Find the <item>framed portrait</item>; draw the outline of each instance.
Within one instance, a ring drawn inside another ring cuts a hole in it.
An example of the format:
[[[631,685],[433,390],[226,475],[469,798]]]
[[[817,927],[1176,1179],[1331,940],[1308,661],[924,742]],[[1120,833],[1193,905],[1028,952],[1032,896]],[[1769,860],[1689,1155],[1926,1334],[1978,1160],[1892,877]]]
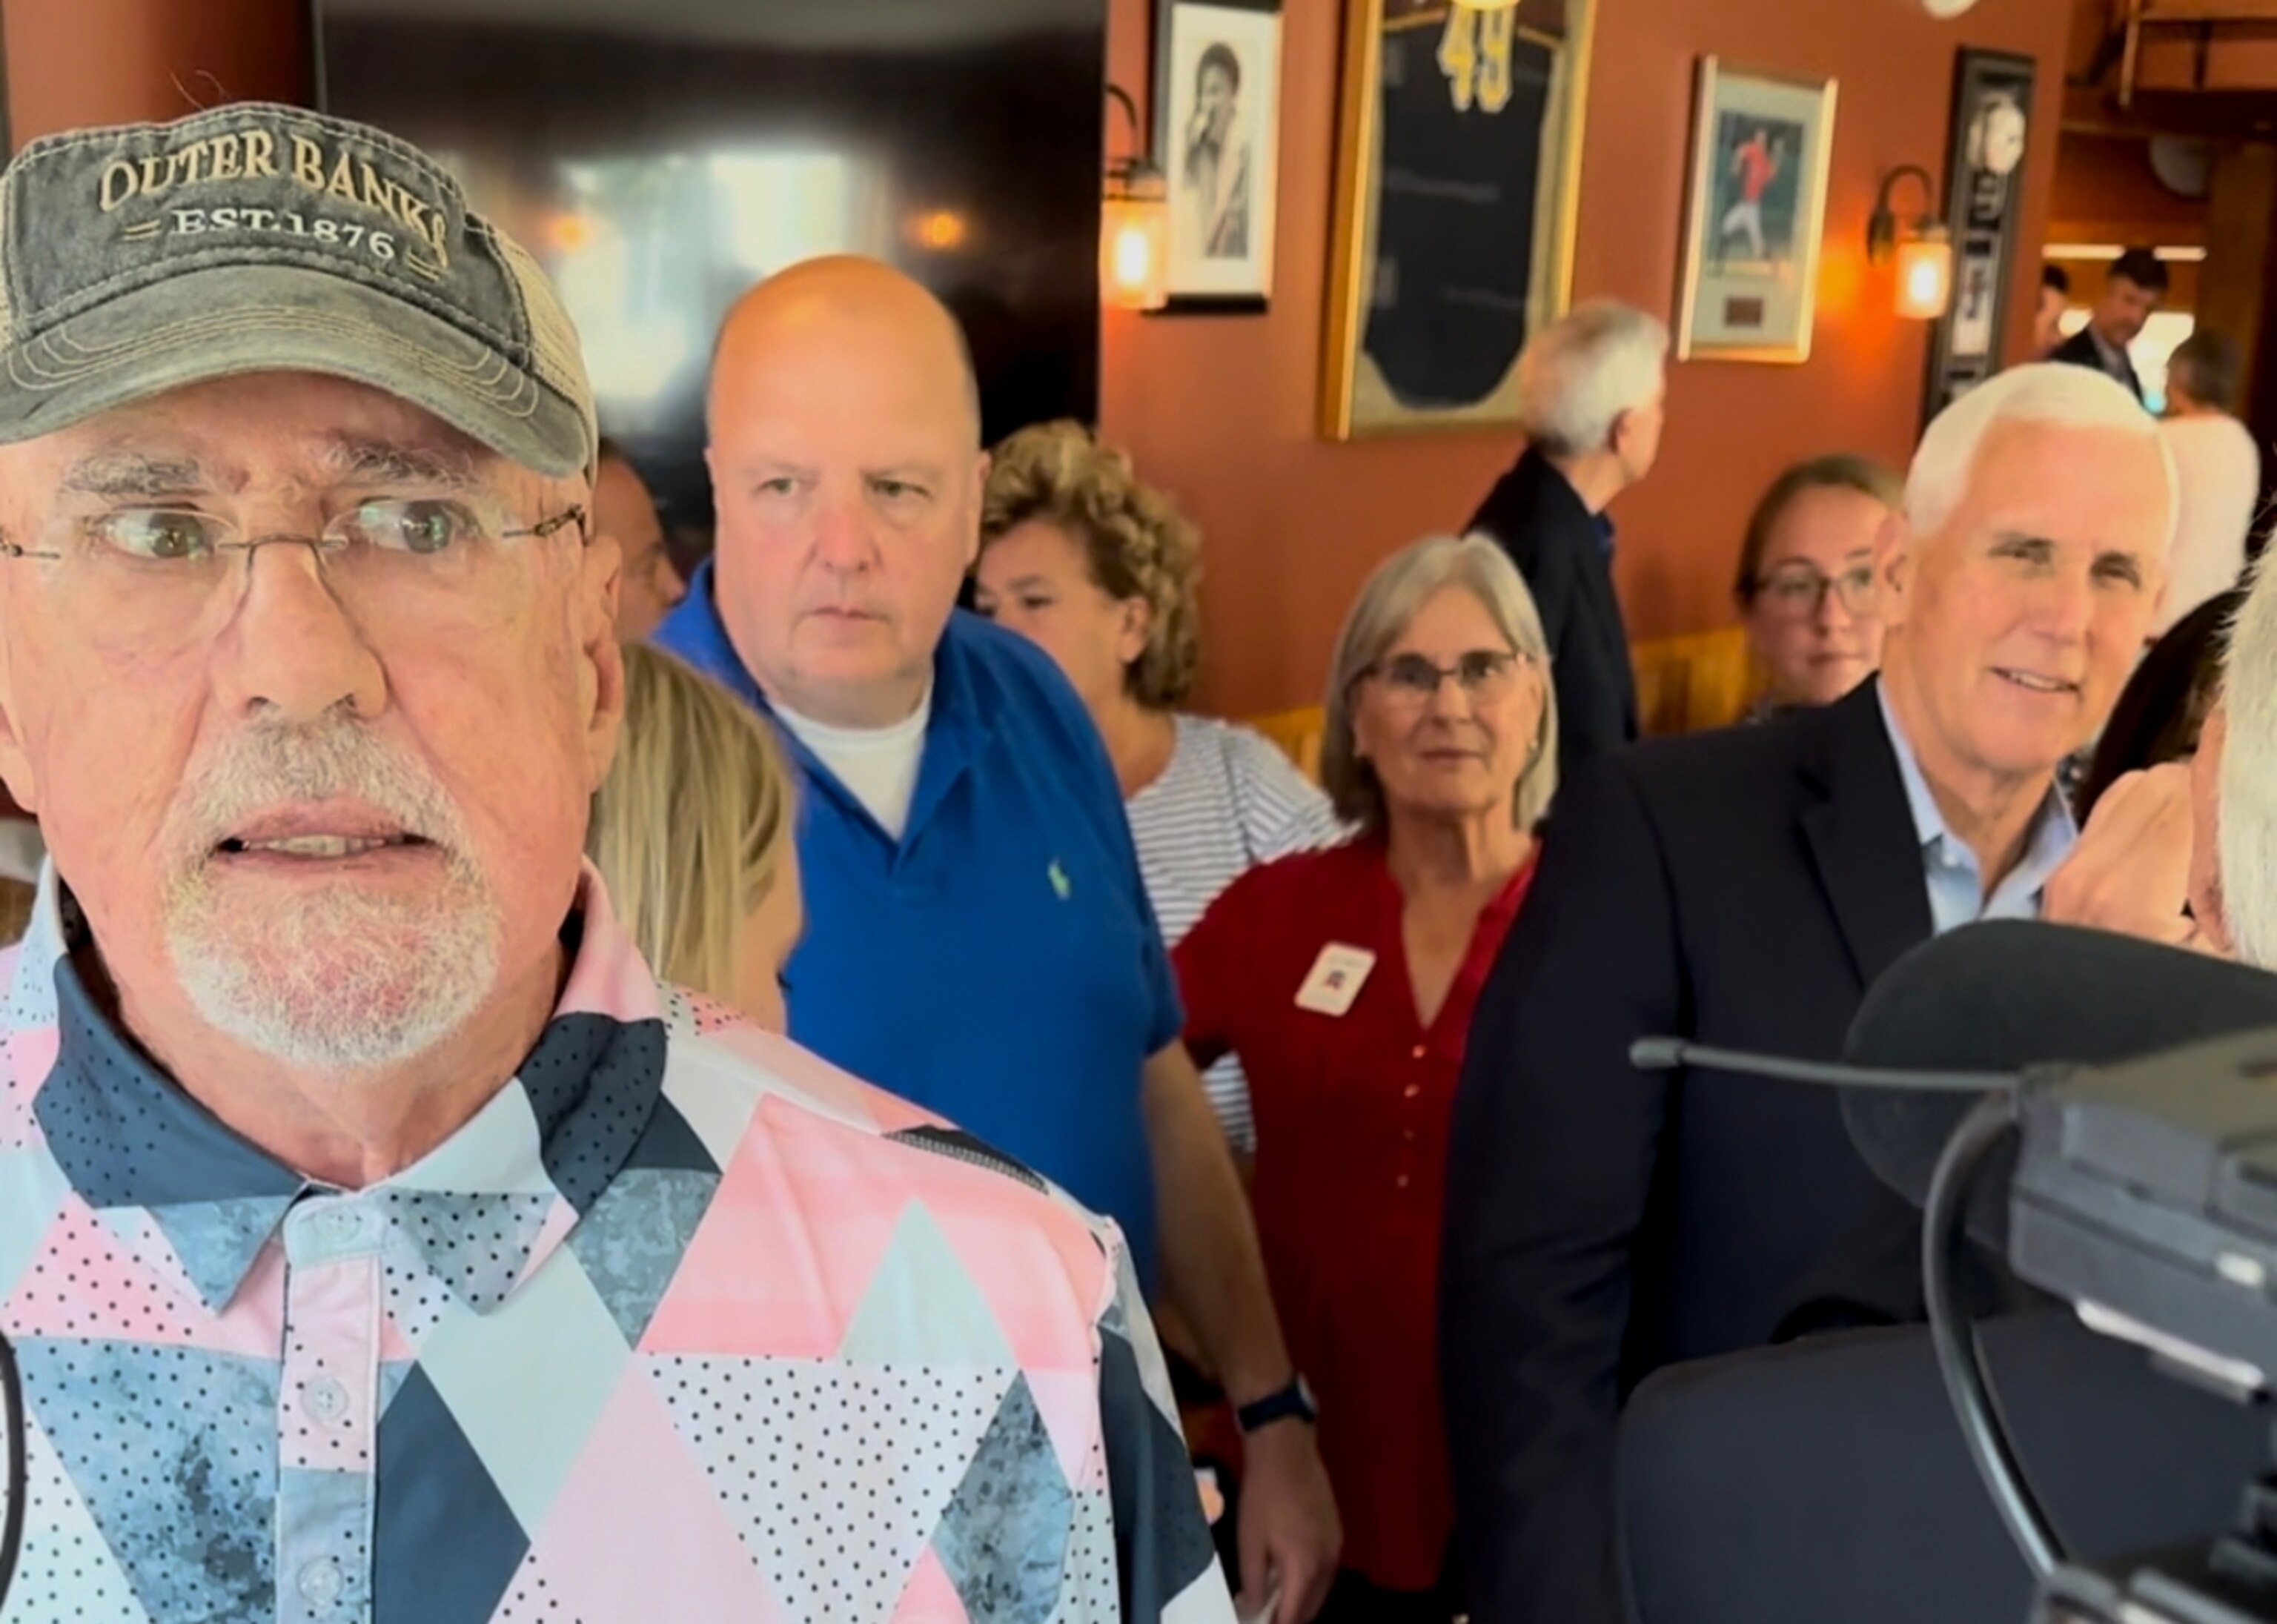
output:
[[[1154,85],[1156,160],[1165,177],[1169,209],[1168,286],[1170,310],[1262,311],[1269,298],[1275,243],[1281,91],[1281,0],[1159,0],[1155,26]]]
[[[1530,332],[1565,310],[1569,295],[1588,59],[1595,0],[1519,0],[1515,6],[1483,11],[1440,0],[1347,0],[1332,257],[1321,409],[1322,433],[1332,439],[1432,429],[1509,425],[1517,420],[1516,361]]]
[[[1809,356],[1838,89],[1832,80],[1793,78],[1735,69],[1710,55],[1701,61],[1677,336],[1678,357],[1799,363]]]
[[[1931,330],[1923,422],[2000,367],[2000,337],[2006,331],[2015,255],[2023,164],[2029,149],[2036,77],[2034,59],[2006,53],[1963,48],[1957,54],[1948,148],[1946,222],[1954,250],[1953,296],[1949,311]]]

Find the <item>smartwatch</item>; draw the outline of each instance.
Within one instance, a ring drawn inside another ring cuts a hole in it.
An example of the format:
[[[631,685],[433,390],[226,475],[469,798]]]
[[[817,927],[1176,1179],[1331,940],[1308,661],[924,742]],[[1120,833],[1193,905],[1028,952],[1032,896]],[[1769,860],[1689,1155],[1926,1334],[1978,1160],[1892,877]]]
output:
[[[1302,1374],[1298,1374],[1286,1385],[1248,1404],[1238,1407],[1236,1412],[1237,1425],[1243,1435],[1253,1434],[1267,1426],[1286,1419],[1297,1419],[1309,1424],[1317,1423],[1319,1411],[1313,1391]]]

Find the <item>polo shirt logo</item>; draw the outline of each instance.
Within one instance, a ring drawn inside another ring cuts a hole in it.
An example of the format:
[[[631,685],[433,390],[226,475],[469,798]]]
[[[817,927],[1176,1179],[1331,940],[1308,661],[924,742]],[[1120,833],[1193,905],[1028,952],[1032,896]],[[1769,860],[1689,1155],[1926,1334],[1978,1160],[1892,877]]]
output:
[[[1056,896],[1063,902],[1070,900],[1072,889],[1070,881],[1060,860],[1055,857],[1047,867],[1047,877]]]

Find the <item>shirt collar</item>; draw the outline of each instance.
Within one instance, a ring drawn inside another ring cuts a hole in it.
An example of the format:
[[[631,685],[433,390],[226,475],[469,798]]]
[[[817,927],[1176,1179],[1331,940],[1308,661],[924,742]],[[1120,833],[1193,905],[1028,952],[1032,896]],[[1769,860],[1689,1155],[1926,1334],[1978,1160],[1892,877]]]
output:
[[[776,713],[732,644],[717,606],[714,558],[705,558],[693,571],[685,597],[660,625],[653,638],[656,644],[722,682],[771,720]],[[981,621],[962,609],[953,611],[934,652],[934,680],[927,699],[926,736],[929,752],[945,734],[964,747],[976,748],[986,734],[986,703],[978,691],[971,642]],[[803,770],[813,772],[821,766],[790,728],[777,729]]]
[[[570,919],[574,959],[553,1016],[518,1071],[467,1124],[412,1166],[361,1193],[462,1301],[479,1314],[491,1311],[544,1261],[605,1191],[648,1127],[661,1094],[666,1048],[659,997],[636,952],[614,923],[597,876],[587,869]],[[329,1192],[242,1138],[173,1082],[97,1005],[71,956],[88,928],[50,865],[44,876],[0,1032],[8,1064],[23,1066],[50,1033],[55,1058],[31,1099],[31,1113],[64,1179],[118,1234],[149,1234],[172,1254],[191,1292],[215,1314],[227,1308],[295,1201]],[[34,1079],[10,1078],[19,1097]]]
[[[707,556],[696,567],[682,600],[666,617],[653,635],[654,644],[720,682],[761,711],[768,710],[764,696],[732,643],[716,604],[714,559]]]
[[[1877,684],[1877,698],[1906,791],[1910,812],[1924,857],[1931,857],[1948,846],[1974,861],[1974,853],[1951,831],[1891,704],[1886,685]],[[2035,816],[2022,858],[2001,884],[2007,888],[2022,888],[2036,895],[2077,841],[2077,822],[2051,775],[2049,788]]]

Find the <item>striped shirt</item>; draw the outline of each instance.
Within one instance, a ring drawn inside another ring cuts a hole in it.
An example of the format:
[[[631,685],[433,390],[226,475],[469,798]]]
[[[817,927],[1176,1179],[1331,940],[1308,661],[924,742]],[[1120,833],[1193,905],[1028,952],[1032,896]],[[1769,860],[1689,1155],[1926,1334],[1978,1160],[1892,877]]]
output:
[[[1166,944],[1175,947],[1225,887],[1251,868],[1290,853],[1329,845],[1345,835],[1327,798],[1273,743],[1254,731],[1220,721],[1180,714],[1173,755],[1165,770],[1126,802],[1144,881]],[[1253,1152],[1256,1141],[1246,1081],[1237,1059],[1229,1056],[1205,1072],[1204,1086],[1230,1144]]]

